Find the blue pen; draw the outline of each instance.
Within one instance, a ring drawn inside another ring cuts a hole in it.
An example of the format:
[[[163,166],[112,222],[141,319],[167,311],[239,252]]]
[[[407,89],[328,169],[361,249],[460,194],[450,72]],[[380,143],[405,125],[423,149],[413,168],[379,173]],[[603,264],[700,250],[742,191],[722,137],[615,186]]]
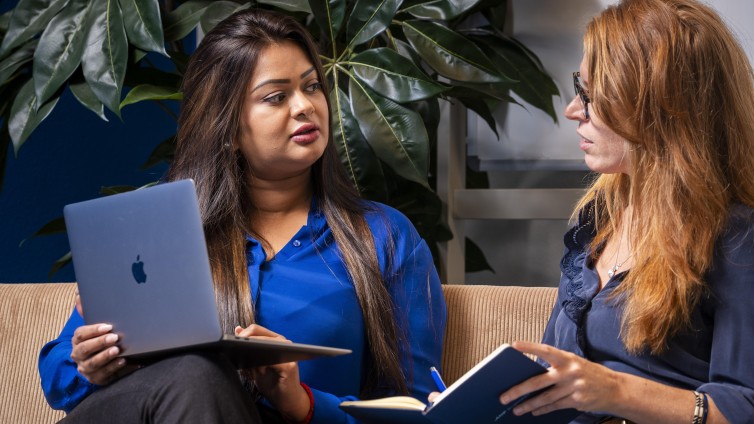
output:
[[[441,377],[438,371],[435,367],[431,367],[430,369],[431,375],[439,391],[440,392],[441,392],[445,391],[447,387],[446,386]]]

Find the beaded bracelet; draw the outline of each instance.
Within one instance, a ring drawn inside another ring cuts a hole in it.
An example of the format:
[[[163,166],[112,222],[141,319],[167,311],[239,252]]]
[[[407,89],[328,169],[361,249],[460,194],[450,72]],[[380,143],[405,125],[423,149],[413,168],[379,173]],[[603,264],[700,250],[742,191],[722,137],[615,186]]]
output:
[[[694,413],[693,415],[692,424],[706,424],[707,414],[707,398],[706,394],[694,391],[695,401]]]

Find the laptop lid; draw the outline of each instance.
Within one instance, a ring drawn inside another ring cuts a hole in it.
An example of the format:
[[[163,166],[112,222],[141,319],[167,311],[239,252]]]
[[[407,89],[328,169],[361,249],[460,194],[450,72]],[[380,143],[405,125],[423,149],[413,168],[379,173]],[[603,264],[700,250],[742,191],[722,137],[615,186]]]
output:
[[[210,267],[194,182],[190,180],[182,180],[64,206],[64,216],[86,324],[110,323],[119,337],[123,356],[142,358],[189,349],[213,349],[223,351],[239,366],[250,366],[346,354],[349,350],[302,344],[240,338],[230,335],[223,336],[216,306]]]
[[[222,334],[217,313],[207,252],[193,181],[183,180],[64,206],[64,214],[75,273],[79,287],[86,324],[106,322],[111,324],[119,335],[124,356],[219,340]]]

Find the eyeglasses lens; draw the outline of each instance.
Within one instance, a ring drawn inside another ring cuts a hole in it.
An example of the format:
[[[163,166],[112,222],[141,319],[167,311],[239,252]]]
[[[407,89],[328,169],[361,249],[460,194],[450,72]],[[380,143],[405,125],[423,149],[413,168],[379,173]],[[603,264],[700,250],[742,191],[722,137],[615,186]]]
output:
[[[581,102],[584,109],[584,114],[586,119],[589,120],[589,116],[588,105],[591,102],[583,87],[580,80],[580,72],[573,72],[573,79],[575,94],[579,96]]]

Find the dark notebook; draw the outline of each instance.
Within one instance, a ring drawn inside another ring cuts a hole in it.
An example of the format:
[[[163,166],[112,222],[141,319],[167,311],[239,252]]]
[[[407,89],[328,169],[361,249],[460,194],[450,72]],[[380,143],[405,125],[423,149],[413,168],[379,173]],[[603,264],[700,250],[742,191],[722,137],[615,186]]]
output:
[[[344,402],[339,405],[344,411],[367,424],[389,423],[404,424],[455,424],[459,423],[490,424],[553,424],[566,423],[574,419],[580,413],[572,409],[555,411],[546,415],[534,416],[530,413],[522,416],[516,416],[511,412],[512,408],[524,399],[519,399],[508,405],[502,405],[499,401],[499,397],[503,392],[533,376],[546,372],[546,369],[509,345],[504,344],[491,353],[439,395],[432,404],[428,405],[409,397],[396,397],[373,400]]]

